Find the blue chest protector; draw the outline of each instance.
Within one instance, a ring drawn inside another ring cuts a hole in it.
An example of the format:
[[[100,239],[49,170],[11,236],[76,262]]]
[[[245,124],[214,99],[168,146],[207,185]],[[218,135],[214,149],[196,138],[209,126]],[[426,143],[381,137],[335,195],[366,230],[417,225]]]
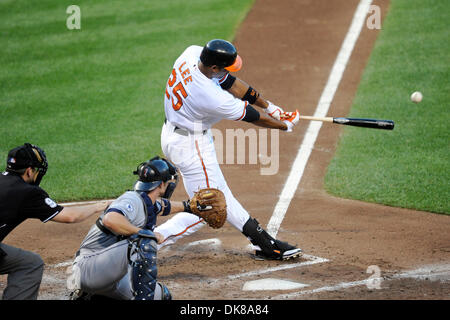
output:
[[[163,216],[170,214],[171,206],[170,202],[166,199],[162,199],[161,202],[157,201],[153,204],[151,200],[145,192],[140,193],[143,200],[145,207],[147,215],[147,222],[144,228],[153,231],[156,226],[157,216],[161,214]]]

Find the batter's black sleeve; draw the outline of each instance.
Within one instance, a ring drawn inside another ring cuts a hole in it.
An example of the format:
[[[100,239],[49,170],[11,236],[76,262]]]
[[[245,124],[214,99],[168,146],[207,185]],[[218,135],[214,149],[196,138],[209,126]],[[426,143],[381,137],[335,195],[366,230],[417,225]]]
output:
[[[223,90],[227,90],[231,88],[234,83],[236,79],[237,78],[231,75],[232,74],[227,74],[224,78],[219,81],[219,83],[221,87]]]
[[[242,121],[251,122],[258,121],[260,118],[260,113],[250,105],[247,105],[246,108],[246,113],[242,120]]]

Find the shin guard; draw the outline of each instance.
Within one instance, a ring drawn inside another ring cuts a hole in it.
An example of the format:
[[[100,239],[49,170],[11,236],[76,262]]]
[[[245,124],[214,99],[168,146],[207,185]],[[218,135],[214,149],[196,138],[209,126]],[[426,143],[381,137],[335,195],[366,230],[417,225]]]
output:
[[[129,258],[131,262],[132,269],[131,278],[132,288],[135,300],[154,300],[155,287],[157,282],[157,265],[156,261],[157,253],[157,245],[155,239],[151,238],[139,237],[130,241],[129,250]]]

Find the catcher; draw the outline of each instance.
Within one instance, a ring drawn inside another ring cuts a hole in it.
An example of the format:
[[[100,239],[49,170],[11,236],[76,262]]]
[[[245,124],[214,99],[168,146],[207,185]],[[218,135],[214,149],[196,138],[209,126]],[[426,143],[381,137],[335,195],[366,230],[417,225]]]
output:
[[[162,242],[163,236],[155,230],[157,216],[170,214],[185,211],[192,212],[204,217],[205,221],[211,221],[211,226],[216,228],[222,226],[226,218],[226,207],[223,194],[214,190],[200,190],[193,199],[181,202],[169,201],[177,185],[178,179],[177,168],[166,160],[159,157],[155,157],[147,162],[141,163],[133,173],[139,176],[135,183],[132,191],[128,191],[112,202],[91,228],[82,242],[72,265],[72,272],[67,281],[67,288],[72,291],[71,300],[86,300],[103,297],[122,300],[171,300],[171,293],[166,286],[157,281],[157,242]]]

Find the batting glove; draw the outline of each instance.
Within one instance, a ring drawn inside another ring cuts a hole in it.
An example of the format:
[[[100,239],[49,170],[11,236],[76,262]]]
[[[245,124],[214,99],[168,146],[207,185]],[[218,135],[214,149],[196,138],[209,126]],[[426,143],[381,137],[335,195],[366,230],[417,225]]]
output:
[[[283,115],[284,120],[282,121],[287,125],[287,129],[286,132],[290,132],[293,131],[293,127],[299,122],[299,117],[300,115],[297,109],[295,112],[284,112]]]
[[[276,120],[281,120],[281,116],[284,112],[282,108],[275,105],[272,103],[273,102],[267,101],[269,105],[268,108],[264,109],[264,110],[267,114],[273,118],[278,119]]]

